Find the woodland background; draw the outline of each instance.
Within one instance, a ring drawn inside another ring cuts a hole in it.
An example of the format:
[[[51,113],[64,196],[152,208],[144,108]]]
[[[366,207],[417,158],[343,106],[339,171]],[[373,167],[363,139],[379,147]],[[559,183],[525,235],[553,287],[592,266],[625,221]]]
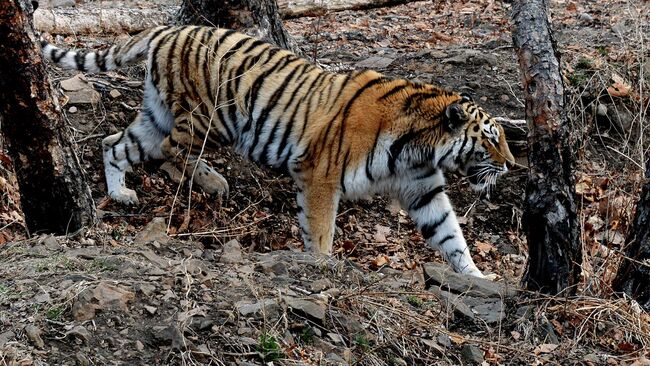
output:
[[[223,202],[175,184],[155,162],[137,167],[129,179],[142,200],[138,207],[123,207],[105,197],[100,139],[127,126],[135,116],[142,97],[143,65],[103,74],[84,74],[48,67],[49,76],[90,186],[99,219],[91,228],[68,235],[28,234],[15,172],[5,141],[0,138],[0,363],[9,365],[52,364],[280,364],[439,365],[476,364],[525,364],[650,365],[650,318],[644,305],[615,290],[612,284],[634,238],[635,208],[647,180],[650,65],[648,43],[650,7],[647,1],[550,1],[555,44],[560,56],[566,116],[574,162],[576,220],[581,258],[576,281],[567,289],[543,294],[520,284],[530,258],[524,214],[529,173],[526,123],[525,99],[519,62],[511,31],[513,2],[473,0],[469,1],[406,1],[402,4],[362,10],[323,9],[324,5],[351,4],[343,1],[311,3],[309,16],[294,2],[278,1],[284,26],[299,52],[331,71],[371,67],[389,75],[435,83],[471,93],[491,114],[515,121],[508,134],[520,167],[501,179],[488,198],[470,191],[463,177],[449,176],[449,192],[475,260],[481,270],[500,275],[498,286],[448,274],[439,254],[428,248],[407,215],[393,203],[381,197],[343,205],[338,215],[334,257],[326,258],[302,252],[291,180],[251,165],[227,149],[207,158],[230,181],[231,197]],[[76,48],[97,48],[127,39],[129,34],[149,26],[174,22],[179,10],[177,1],[58,1],[42,2],[34,15],[34,26],[56,44]],[[641,271],[649,266],[638,260]]]

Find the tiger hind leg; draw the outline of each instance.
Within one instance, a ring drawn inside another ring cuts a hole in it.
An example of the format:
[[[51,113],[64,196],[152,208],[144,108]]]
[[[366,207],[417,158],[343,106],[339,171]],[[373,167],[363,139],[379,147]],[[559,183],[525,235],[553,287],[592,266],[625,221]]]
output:
[[[197,143],[192,144],[192,139],[187,133],[174,129],[169,137],[164,139],[161,146],[161,150],[167,161],[171,162],[176,169],[177,175],[184,178],[191,177],[191,181],[200,186],[203,191],[209,194],[218,194],[227,198],[229,194],[229,185],[224,177],[202,159],[196,156],[195,151],[187,154],[186,147],[193,150],[197,150]]]
[[[125,173],[135,164],[151,159],[158,159],[162,157],[160,145],[165,135],[160,131],[149,121],[147,116],[140,113],[132,124],[122,131],[104,138],[102,142],[105,174],[108,194],[114,201],[129,205],[137,205],[139,201],[136,192],[125,185]]]

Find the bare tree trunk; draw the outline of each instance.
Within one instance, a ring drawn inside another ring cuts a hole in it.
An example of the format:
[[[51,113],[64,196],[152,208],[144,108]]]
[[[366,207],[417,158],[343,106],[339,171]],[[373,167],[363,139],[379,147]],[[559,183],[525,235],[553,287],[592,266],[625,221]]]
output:
[[[650,160],[647,161],[645,176],[646,180],[636,210],[635,219],[628,235],[627,241],[626,256],[630,259],[625,259],[621,266],[613,284],[614,289],[618,291],[624,292],[635,299],[648,311],[650,311],[650,168]]]
[[[529,252],[529,262],[525,279],[528,289],[553,294],[566,290],[568,295],[573,292],[579,279],[582,257],[574,193],[573,163],[569,135],[569,124],[565,111],[564,88],[560,73],[559,58],[555,51],[549,18],[548,0],[518,0],[513,2],[513,39],[521,69],[526,102],[526,117],[528,124],[529,164],[529,177],[524,215]]]
[[[39,46],[31,24],[31,3],[25,0],[3,1],[0,7],[0,106],[1,130],[7,142],[9,153],[13,160],[20,191],[22,208],[28,228],[32,233],[43,231],[61,234],[72,232],[92,223],[94,219],[94,204],[81,167],[74,152],[74,146],[59,109],[52,95],[52,90],[43,63]]]
[[[349,10],[362,10],[394,6],[409,3],[417,0],[330,0],[326,1],[320,0],[293,0],[289,2],[285,2],[280,8],[282,18],[287,19],[291,18],[323,16],[328,13]]]
[[[183,0],[177,22],[181,24],[193,24],[208,25],[239,30],[297,53],[300,53],[297,45],[283,27],[276,0]]]

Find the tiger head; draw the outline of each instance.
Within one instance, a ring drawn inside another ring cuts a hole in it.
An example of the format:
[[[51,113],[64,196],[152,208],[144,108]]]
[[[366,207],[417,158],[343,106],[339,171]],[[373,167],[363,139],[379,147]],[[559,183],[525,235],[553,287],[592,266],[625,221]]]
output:
[[[437,164],[449,170],[456,171],[468,177],[471,187],[476,190],[483,190],[495,184],[496,178],[506,172],[514,165],[515,161],[507,143],[504,131],[501,125],[478,105],[467,95],[461,94],[460,98],[448,104],[442,117],[443,141],[443,147],[439,150],[441,154]]]
[[[426,84],[425,91],[414,94],[406,98],[407,102],[402,110],[406,119],[403,123],[411,131],[421,131],[410,141],[413,147],[425,152],[422,156],[434,162],[436,168],[442,168],[448,171],[455,171],[467,176],[473,190],[484,190],[495,184],[497,177],[508,171],[514,164],[514,158],[508,146],[502,126],[467,95],[448,92]]]

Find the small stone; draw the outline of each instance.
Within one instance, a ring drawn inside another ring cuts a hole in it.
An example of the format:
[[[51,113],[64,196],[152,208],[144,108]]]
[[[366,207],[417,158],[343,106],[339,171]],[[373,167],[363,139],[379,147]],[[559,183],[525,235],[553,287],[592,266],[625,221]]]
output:
[[[484,360],[483,356],[483,352],[478,346],[466,344],[462,348],[461,352],[461,356],[466,363],[471,364],[481,364]]]
[[[285,275],[289,272],[288,271],[285,263],[273,260],[269,261],[265,261],[260,263],[256,265],[255,270],[266,274]]]
[[[585,12],[581,13],[578,16],[580,20],[584,22],[589,23],[593,22],[594,18],[589,14]]]
[[[327,335],[334,344],[344,344],[345,342],[343,338],[340,334],[329,332],[331,333],[327,333]]]
[[[277,318],[280,314],[281,308],[277,302],[273,299],[264,299],[260,301],[253,303],[245,300],[239,301],[235,304],[237,311],[243,316],[248,316],[270,318]]]
[[[307,316],[315,320],[322,322],[325,317],[326,307],[324,303],[315,301],[295,298],[285,297],[284,300],[288,307],[297,312]]]
[[[233,264],[242,263],[243,259],[241,247],[239,243],[236,239],[234,239],[224,244],[223,251],[220,261],[222,263],[229,264]]]
[[[11,331],[5,331],[7,332],[0,333],[0,347],[5,345],[8,342],[14,339],[15,337],[15,333]]]
[[[167,235],[167,225],[163,217],[155,217],[146,225],[144,229],[137,234],[134,239],[134,244],[141,245],[145,245],[154,241],[164,244],[168,243],[170,239]]]
[[[78,108],[76,106],[72,106],[68,109],[69,113],[74,114],[78,112]]]
[[[438,344],[447,348],[451,348],[452,346],[451,338],[446,334],[439,334],[436,338]]]
[[[145,305],[144,307],[147,312],[151,315],[154,315],[156,313],[157,309],[157,308],[153,306]]]
[[[116,99],[122,96],[122,95],[118,90],[114,89],[112,89],[109,93],[110,97],[114,99]]]
[[[500,94],[500,98],[499,96],[501,102],[506,103],[510,100],[510,97],[507,95],[506,94],[502,94],[501,96]]]
[[[600,102],[597,106],[597,115],[602,117],[606,117],[608,112],[608,109],[606,105],[601,103]]]
[[[53,251],[58,251],[62,248],[57,238],[53,236],[47,236],[43,242],[43,244],[48,250]]]
[[[142,342],[138,340],[136,340],[135,345],[137,350],[140,351],[140,352],[144,350],[144,346]]]
[[[320,279],[311,283],[309,287],[312,292],[320,293],[321,292],[328,289],[332,288],[333,286],[331,281],[327,279]]]
[[[26,326],[25,325],[24,331],[27,336],[37,348],[42,349],[43,349],[45,344],[41,337],[42,332],[39,328],[31,324]]]
[[[91,336],[90,332],[83,326],[81,325],[77,325],[67,332],[65,333],[65,337],[69,336],[73,336],[79,339],[83,342],[87,344],[90,340]]]
[[[96,287],[87,289],[81,292],[78,296],[72,307],[72,313],[75,320],[82,321],[94,319],[96,311],[117,310],[125,312],[128,311],[127,303],[136,298],[134,293],[122,287],[105,282],[101,282]]]
[[[372,56],[368,58],[357,63],[357,68],[364,69],[379,69],[386,68],[392,64],[395,60],[394,58],[390,58],[377,56]]]
[[[77,361],[77,366],[88,366],[90,365],[90,361],[89,360],[83,353],[79,352],[78,351],[75,355],[75,357]]]

